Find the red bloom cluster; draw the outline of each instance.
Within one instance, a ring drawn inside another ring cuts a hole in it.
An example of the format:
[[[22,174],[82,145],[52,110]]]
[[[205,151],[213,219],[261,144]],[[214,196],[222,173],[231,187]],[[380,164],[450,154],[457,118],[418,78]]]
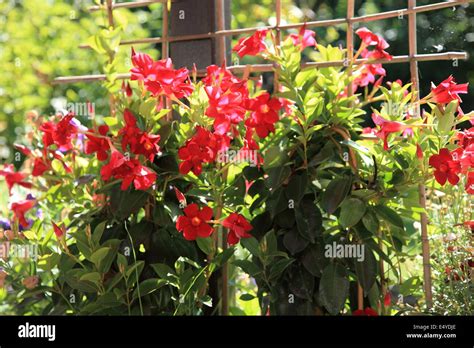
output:
[[[31,188],[32,184],[28,182],[24,181],[24,180],[27,176],[26,174],[18,172],[15,172],[15,168],[14,168],[13,164],[6,164],[0,172],[0,176],[4,176],[6,181],[10,196],[12,193],[12,189],[15,184],[19,185],[26,188]]]
[[[368,28],[364,27],[357,30],[356,33],[360,38],[366,47],[374,47],[374,49],[367,54],[367,58],[374,59],[384,59],[391,60],[392,56],[384,50],[390,46],[381,36],[371,32]]]
[[[306,30],[306,24],[300,28],[299,34],[290,34],[290,36],[289,36],[293,42],[294,45],[300,47],[300,50],[304,50],[307,47],[314,46],[318,45],[315,39],[315,32],[310,30]]]
[[[431,92],[432,96],[431,100],[438,104],[447,104],[454,100],[458,100],[459,102],[463,102],[459,96],[459,94],[467,94],[468,83],[458,85],[452,75],[451,75],[437,86],[432,83]]]
[[[131,69],[131,80],[137,80],[142,82],[147,90],[152,93],[153,96],[160,96],[164,95],[171,98],[182,98],[190,95],[193,91],[193,85],[190,83],[188,71],[185,67],[177,70],[173,69],[172,62],[169,58],[158,61],[154,61],[149,55],[142,53],[137,53],[132,49],[132,54],[131,58],[134,68]]]
[[[233,245],[238,243],[241,238],[248,238],[252,236],[248,232],[253,229],[252,225],[240,214],[235,213],[231,213],[227,218],[223,220],[222,225],[229,229],[227,240],[228,244]]]
[[[224,67],[218,67],[214,65],[207,68],[207,76],[203,79],[206,93],[209,99],[209,105],[205,114],[214,119],[214,131],[219,134],[224,134],[231,130],[232,125],[235,125],[243,121],[246,113],[245,103],[248,100],[249,94],[246,81],[241,80],[236,77]]]
[[[205,206],[200,209],[196,203],[192,203],[183,209],[185,216],[179,216],[177,220],[176,227],[178,231],[182,232],[185,239],[188,240],[196,240],[196,238],[205,238],[210,236],[214,230],[213,227],[208,224],[208,221],[211,220],[213,214],[212,209],[207,206]]]
[[[122,150],[126,151],[128,145],[132,153],[138,155],[143,155],[152,162],[155,156],[160,150],[158,143],[160,140],[160,135],[153,135],[143,131],[138,127],[136,118],[130,110],[126,109],[124,113],[125,125],[119,132],[119,135],[122,136]]]
[[[265,42],[266,37],[269,29],[258,29],[252,36],[248,37],[241,38],[238,43],[232,50],[237,53],[241,58],[247,55],[251,56],[255,56],[267,49]]]
[[[54,144],[55,144],[60,151],[67,151],[73,148],[72,140],[77,136],[78,128],[77,124],[74,121],[74,114],[69,114],[65,116],[56,124],[51,121],[45,122],[40,126],[40,130],[44,133],[42,138],[45,149]]]
[[[207,131],[205,128],[198,126],[196,134],[191,139],[187,141],[185,145],[178,150],[178,156],[183,162],[180,163],[179,168],[180,173],[185,174],[189,173],[191,171],[196,175],[200,175],[202,171],[202,163],[210,163],[215,161],[219,151],[222,151],[228,148],[230,143],[230,138],[225,135],[221,135]]]
[[[464,132],[460,132],[458,135],[458,148],[451,152],[446,148],[442,148],[439,153],[431,156],[429,160],[429,165],[435,169],[434,174],[436,180],[440,185],[444,185],[446,181],[455,186],[460,180],[459,174],[466,174],[466,183],[465,188],[467,193],[474,194],[474,143],[473,141],[474,127],[472,128]]]
[[[361,69],[355,73],[355,78],[353,83],[355,91],[358,87],[365,87],[371,84],[376,83],[376,76],[380,76],[379,80],[386,76],[386,72],[382,65],[383,64],[364,64]],[[367,50],[363,50],[361,54],[362,58],[370,58],[370,52]]]
[[[122,180],[121,189],[126,191],[133,181],[135,189],[140,190],[146,190],[153,185],[156,180],[156,173],[142,164],[136,159],[128,159],[115,149],[113,149],[109,163],[101,168],[101,176],[104,181],[108,181],[111,177]]]

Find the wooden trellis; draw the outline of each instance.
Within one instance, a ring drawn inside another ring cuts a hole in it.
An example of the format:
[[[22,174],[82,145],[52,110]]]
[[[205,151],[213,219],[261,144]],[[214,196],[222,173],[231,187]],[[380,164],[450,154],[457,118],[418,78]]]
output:
[[[347,59],[350,60],[353,56],[354,44],[354,24],[372,22],[392,18],[408,18],[408,27],[409,51],[407,55],[394,55],[392,60],[381,59],[370,63],[396,64],[401,63],[409,63],[413,90],[418,92],[419,88],[418,73],[418,62],[429,61],[454,60],[464,60],[468,58],[466,52],[449,52],[430,54],[417,54],[416,14],[458,6],[472,2],[474,0],[454,0],[421,6],[416,6],[416,0],[407,0],[407,8],[361,16],[355,16],[355,0],[347,0],[347,13],[345,18],[312,21],[304,23],[281,24],[281,13],[282,7],[281,0],[275,0],[274,5],[276,24],[265,28],[275,31],[276,38],[280,41],[282,31],[299,28],[306,23],[307,28],[326,27],[345,24],[347,28],[346,35]],[[107,0],[103,6],[91,6],[88,11],[107,11],[109,24],[113,26],[113,10],[123,8],[135,8],[148,6],[157,3],[162,3],[163,10],[162,37],[157,37],[122,40],[119,45],[127,46],[145,44],[162,44],[161,54],[163,59],[169,57],[169,44],[177,42],[212,39],[217,47],[215,63],[222,64],[226,58],[226,38],[250,34],[261,27],[257,27],[238,29],[225,29],[225,0],[214,0],[215,17],[216,21],[215,31],[206,33],[171,36],[169,32],[170,13],[167,5],[171,3],[199,1],[203,0],[162,0],[138,1],[114,4],[111,0]],[[428,222],[426,214],[421,213],[421,231],[424,277],[424,286],[427,308],[432,306],[430,256],[427,228]],[[252,65],[232,65],[227,68],[237,74],[252,72],[256,73],[271,72],[275,70],[273,64],[254,64]],[[95,75],[71,76],[59,77],[54,80],[55,84],[102,81],[107,79],[106,75],[99,74]],[[337,61],[304,63],[303,66],[317,68],[335,66],[344,66],[347,60],[339,60]],[[424,184],[419,186],[420,206],[426,208],[426,196]],[[223,286],[223,297],[222,314],[227,314],[228,310],[227,297],[227,287]],[[130,79],[130,73],[122,73],[117,75],[117,79]],[[362,303],[361,298],[362,292],[359,286],[359,308]],[[356,59],[357,63],[367,62],[367,59]],[[86,45],[78,46],[85,49],[90,48]],[[198,71],[202,75],[205,71]]]

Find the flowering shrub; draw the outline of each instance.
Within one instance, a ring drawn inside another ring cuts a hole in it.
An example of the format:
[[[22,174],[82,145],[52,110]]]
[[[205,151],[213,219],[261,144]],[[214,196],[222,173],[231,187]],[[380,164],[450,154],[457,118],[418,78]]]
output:
[[[347,66],[314,68],[301,66],[301,52],[306,49],[317,50],[316,62],[344,60],[344,49],[317,44],[314,33],[304,27],[278,45],[268,30],[260,30],[250,37],[241,39],[234,50],[239,56],[254,55],[275,63],[280,89],[271,94],[246,79],[240,79],[223,66],[210,66],[201,81],[185,68],[175,69],[170,59],[158,60],[131,49],[131,81],[114,93],[115,114],[86,127],[73,113],[45,118],[33,115],[31,143],[16,146],[27,158],[21,172],[6,164],[0,172],[9,186],[11,218],[3,226],[3,238],[19,245],[35,245],[38,253],[38,262],[25,261],[16,269],[11,260],[3,261],[0,276],[1,298],[12,304],[18,299],[26,305],[15,308],[19,313],[84,314],[211,314],[219,305],[217,274],[229,261],[257,281],[257,297],[263,314],[335,314],[373,315],[389,313],[389,279],[401,282],[401,259],[412,259],[417,255],[407,247],[419,240],[413,225],[422,211],[417,200],[418,185],[437,181],[439,185],[464,185],[467,193],[473,194],[473,130],[458,131],[456,127],[471,116],[461,113],[459,94],[467,91],[467,85],[459,85],[450,77],[415,105],[416,95],[400,81],[384,84],[385,69],[373,59],[391,59],[388,42],[365,28],[356,31],[362,44]],[[358,258],[327,251],[330,246],[359,246],[364,256]],[[370,105],[374,127],[364,128],[360,125]],[[355,64],[358,57],[367,58],[367,63]],[[355,300],[362,291],[362,303]],[[115,92],[113,81],[107,87]]]

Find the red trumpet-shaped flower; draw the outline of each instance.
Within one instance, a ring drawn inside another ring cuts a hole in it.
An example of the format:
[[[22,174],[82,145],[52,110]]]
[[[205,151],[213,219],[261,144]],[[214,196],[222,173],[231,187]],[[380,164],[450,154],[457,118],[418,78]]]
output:
[[[223,151],[229,147],[230,139],[224,135],[214,134],[201,127],[198,126],[196,134],[191,139],[187,141],[185,145],[178,150],[178,157],[184,161],[180,163],[179,168],[180,173],[185,174],[189,173],[191,171],[196,175],[200,175],[202,171],[202,164],[214,162],[219,151]]]
[[[97,158],[99,161],[103,161],[107,160],[108,156],[107,152],[110,147],[108,139],[106,137],[109,131],[109,127],[107,125],[103,125],[98,128],[99,137],[91,134],[95,134],[94,130],[90,129],[87,135],[88,140],[85,144],[85,153],[88,154],[97,153]]]
[[[368,47],[374,46],[374,49],[367,54],[365,58],[374,59],[384,59],[391,60],[392,56],[384,50],[390,46],[380,35],[375,34],[365,27],[364,27],[357,30],[356,33],[360,38],[364,44]]]
[[[6,181],[10,196],[13,187],[15,184],[23,187],[30,188],[32,187],[32,184],[23,180],[28,176],[26,174],[18,172],[15,172],[15,170],[13,164],[6,164],[0,171],[0,176],[4,176]]]
[[[28,200],[23,200],[11,203],[10,202],[9,209],[14,212],[13,213],[15,217],[23,228],[27,228],[29,225],[25,217],[25,214],[35,206],[36,202],[36,200],[30,200],[26,199]]]
[[[121,190],[127,190],[133,181],[135,189],[140,190],[146,190],[153,185],[156,180],[156,173],[147,167],[142,165],[137,159],[128,159],[119,152],[113,149],[109,163],[101,168],[101,175],[103,180],[107,181],[112,177],[122,180]]]
[[[63,223],[60,228],[56,223],[52,222],[54,232],[57,238],[60,239],[65,235],[66,229]]]
[[[233,245],[238,243],[241,238],[248,238],[252,236],[248,232],[253,229],[252,225],[245,219],[245,217],[240,214],[235,213],[231,213],[227,218],[223,220],[222,225],[229,229],[227,238],[228,244]]]
[[[51,165],[50,161],[44,158],[42,158],[37,157],[34,161],[32,173],[33,176],[40,176],[44,174],[44,172],[45,172],[51,169]]]
[[[270,133],[275,131],[274,125],[279,119],[278,112],[283,106],[279,99],[275,98],[271,98],[269,93],[265,92],[257,97],[248,101],[248,109],[252,111],[250,116],[245,123],[248,127],[255,128],[257,135],[261,138],[265,138]]]
[[[142,53],[136,53],[132,48],[132,64],[135,67],[131,69],[131,80],[137,80],[142,81],[148,91],[152,93],[153,96],[160,96],[164,95],[171,98],[177,98],[179,99],[190,95],[194,89],[190,82],[188,69],[182,68],[177,70],[173,69],[172,61],[170,58],[157,61],[154,61],[149,55]]]
[[[292,39],[293,43],[295,46],[299,46],[301,50],[303,50],[307,47],[314,46],[318,45],[315,39],[315,32],[311,30],[307,30],[306,28],[306,24],[300,28],[300,30],[298,34],[290,34],[290,38]]]
[[[139,127],[138,129],[136,118],[130,110],[126,109],[124,113],[124,117],[126,125],[118,132],[122,137],[122,150],[126,151],[128,145],[132,153],[138,155],[143,155],[151,161],[153,161],[155,155],[160,152],[160,148],[158,144],[160,140],[160,135],[153,135],[143,131]]]
[[[462,101],[458,94],[467,94],[468,83],[458,85],[452,75],[451,75],[437,86],[432,83],[431,91],[432,95],[432,99],[435,103],[442,104],[447,104],[454,100]]]
[[[209,220],[211,220],[213,214],[212,209],[207,206],[205,206],[200,209],[196,203],[192,203],[183,210],[185,214],[184,216],[179,216],[176,223],[176,227],[178,231],[182,232],[185,239],[188,240],[194,240],[199,237],[201,238],[205,238],[210,236],[214,230],[208,223]]]
[[[265,41],[268,31],[267,29],[260,29],[255,32],[252,36],[248,37],[241,38],[238,43],[232,50],[237,53],[241,58],[247,55],[251,56],[255,56],[262,52],[266,50],[267,48]]]
[[[72,140],[77,136],[78,129],[78,125],[74,121],[74,117],[71,113],[61,118],[62,119],[56,124],[51,121],[46,122],[41,125],[39,129],[44,133],[42,138],[45,149],[51,145],[55,144],[60,151],[67,151],[73,148]]]
[[[384,150],[389,150],[388,140],[388,136],[393,133],[397,133],[404,130],[407,126],[402,123],[397,121],[390,121],[385,119],[379,115],[373,113],[372,118],[375,124],[380,128],[376,131],[375,135],[384,141]]]
[[[460,166],[459,162],[455,160],[450,152],[447,148],[442,148],[439,152],[439,154],[432,155],[429,160],[429,165],[435,168],[434,175],[436,180],[440,185],[444,185],[448,180],[450,184],[455,185],[459,182],[459,178]]]

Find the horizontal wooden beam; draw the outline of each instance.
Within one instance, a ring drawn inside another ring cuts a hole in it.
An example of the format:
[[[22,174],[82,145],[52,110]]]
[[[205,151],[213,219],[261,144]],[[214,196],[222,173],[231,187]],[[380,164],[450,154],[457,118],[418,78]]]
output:
[[[359,23],[368,22],[397,17],[404,17],[410,14],[414,14],[432,11],[457,6],[474,2],[474,0],[449,0],[451,1],[419,6],[410,9],[407,8],[356,17],[349,19],[344,18],[338,19],[311,21],[304,23],[298,23],[276,26],[256,27],[237,29],[225,30],[221,30],[214,33],[209,33],[192,35],[168,37],[167,42],[187,41],[212,38],[218,36],[233,36],[252,33],[259,29],[265,28],[271,30],[286,30],[299,28],[305,24],[308,28],[323,27],[339,25],[350,23]],[[154,44],[166,41],[161,37],[148,38],[127,40],[122,40],[120,44],[125,45]],[[80,44],[79,48],[91,48],[86,44]],[[122,4],[117,4],[114,6],[129,4],[135,3],[124,3]],[[166,0],[158,0],[161,2]]]
[[[145,0],[143,1],[138,1],[122,3],[115,3],[112,5],[112,9],[129,8],[135,8],[144,7],[157,3],[164,3],[168,1],[166,0]],[[106,10],[106,6],[105,4],[103,5],[98,5],[90,6],[88,9],[89,12],[93,12],[101,10]]]
[[[469,55],[465,52],[444,52],[446,53],[423,54],[414,55],[413,59],[418,62],[450,60],[466,60]],[[53,84],[68,84],[73,83],[102,81],[106,80],[106,75],[102,74],[95,75],[69,76],[59,77],[53,80]],[[227,67],[228,69],[236,73],[242,73],[246,71],[253,72],[273,72],[273,64],[254,64],[252,65],[239,65]],[[345,61],[339,60],[340,61],[316,62],[310,62],[302,64],[303,68],[313,67],[316,68],[343,66]],[[402,55],[400,56],[394,56],[392,60],[389,61],[385,59],[370,61],[370,63],[380,63],[387,64],[406,63],[410,61],[410,55]],[[131,78],[129,73],[116,74],[117,79],[125,80]],[[357,64],[369,63],[368,59],[356,59]],[[198,75],[203,76],[206,71],[200,71]]]

